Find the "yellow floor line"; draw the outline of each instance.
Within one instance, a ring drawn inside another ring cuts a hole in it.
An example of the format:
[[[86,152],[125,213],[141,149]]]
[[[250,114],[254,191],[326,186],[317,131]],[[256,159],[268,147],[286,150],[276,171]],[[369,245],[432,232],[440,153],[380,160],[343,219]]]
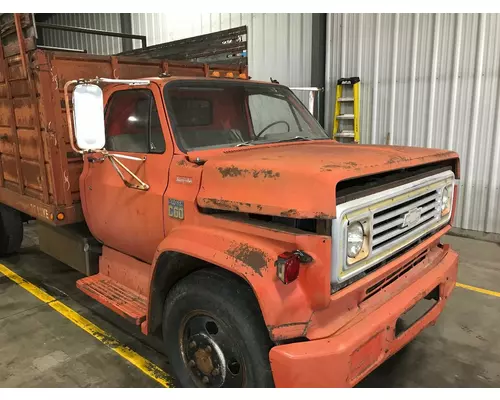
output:
[[[473,286],[460,283],[457,282],[456,285],[458,287],[473,291],[492,296],[500,298],[500,292],[497,292],[485,289],[480,288]]]
[[[155,364],[141,356],[129,348],[120,344],[115,338],[55,298],[21,277],[1,263],[0,265],[0,272],[14,282],[40,300],[48,305],[66,318],[101,342],[135,366],[145,374],[160,384],[165,387],[171,387],[170,379],[167,373]],[[456,286],[465,289],[500,298],[500,292],[496,292],[456,282]]]
[[[66,318],[104,344],[123,358],[128,361],[148,376],[160,384],[165,387],[171,387],[170,378],[166,372],[156,365],[129,348],[120,344],[114,337],[97,326],[85,318],[69,307],[59,301],[36,286],[21,277],[1,263],[0,266],[0,272],[11,280],[49,306]]]

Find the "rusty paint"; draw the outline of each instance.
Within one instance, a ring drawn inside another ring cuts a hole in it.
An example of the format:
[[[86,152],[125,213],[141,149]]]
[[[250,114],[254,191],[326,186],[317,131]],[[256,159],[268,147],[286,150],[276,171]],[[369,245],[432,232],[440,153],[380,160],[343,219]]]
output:
[[[277,325],[267,325],[267,328],[273,340],[277,342],[288,339],[292,337],[296,338],[303,337],[307,331],[310,320],[303,322],[294,322]]]
[[[209,208],[211,207],[220,208],[233,211],[240,211],[240,207],[239,203],[237,203],[225,200],[218,199],[214,199],[210,198],[211,199],[204,199],[205,206]]]
[[[314,217],[318,219],[331,219],[334,217],[332,216],[322,212],[318,212],[316,213],[315,213]]]
[[[268,257],[265,252],[246,243],[241,243],[231,248],[226,251],[226,254],[230,255],[244,264],[248,265],[254,272],[263,277],[262,270],[267,268]]]
[[[251,170],[245,169],[241,169],[233,165],[228,167],[219,167],[217,168],[223,178],[227,178],[244,177],[250,174],[253,178],[257,178],[262,177],[268,179],[276,179],[280,177],[280,173],[274,171],[270,169],[261,169],[259,170],[255,169]]]
[[[296,209],[288,209],[290,210],[282,211],[280,214],[281,216],[286,217],[294,217],[298,215],[298,213]]]
[[[22,172],[19,139],[16,127],[16,119],[14,107],[14,99],[12,95],[12,91],[6,58],[4,58],[5,54],[3,49],[3,45],[0,39],[0,60],[2,73],[5,78],[5,83],[7,94],[7,99],[6,104],[8,111],[4,109],[0,106],[0,121],[4,120],[3,125],[10,126],[10,132],[14,142],[15,158],[17,176],[18,192],[22,195],[24,195],[25,190],[23,182],[24,182]],[[4,179],[4,173],[2,169],[2,182]]]
[[[278,172],[274,172],[270,169],[262,169],[260,170],[253,170],[252,172],[252,176],[255,178],[257,178],[261,176],[265,178],[272,179],[276,179],[280,177],[280,173]]]
[[[219,199],[204,199],[204,202],[207,208],[215,208],[228,210],[233,211],[241,211],[241,207],[248,209],[252,208],[252,204],[244,202],[237,202]]]
[[[237,177],[246,175],[249,171],[247,170],[242,170],[235,166],[231,166],[229,167],[221,167],[217,168],[223,178],[232,177]]]
[[[177,162],[177,165],[180,166],[187,166],[188,164],[189,163],[185,160],[181,160]]]
[[[222,149],[188,152],[189,159],[203,158],[208,161],[203,165],[203,176],[202,183],[196,202],[203,207],[206,199],[218,199],[249,203],[253,205],[250,212],[266,215],[278,215],[291,209],[295,209],[300,218],[316,218],[319,212],[321,217],[333,218],[336,214],[336,187],[339,182],[369,175],[374,175],[436,162],[437,158],[442,159],[458,160],[458,155],[454,153],[443,154],[441,150],[408,147],[405,156],[409,161],[387,164],[388,159],[398,154],[391,150],[391,146],[377,146],[341,144],[332,140],[257,145],[242,148]],[[258,203],[263,209],[255,207]],[[292,163],[285,160],[297,160]],[[264,176],[276,178],[270,180]],[[254,179],[254,172],[258,179]]]
[[[347,162],[335,163],[326,164],[322,166],[321,165],[320,171],[323,172],[327,172],[331,171],[335,169],[342,169],[349,170],[353,169],[355,170],[359,170],[358,165],[356,162],[350,161],[345,161]]]
[[[406,162],[410,161],[410,159],[406,157],[402,156],[392,156],[387,162],[387,164],[391,164],[395,163]]]

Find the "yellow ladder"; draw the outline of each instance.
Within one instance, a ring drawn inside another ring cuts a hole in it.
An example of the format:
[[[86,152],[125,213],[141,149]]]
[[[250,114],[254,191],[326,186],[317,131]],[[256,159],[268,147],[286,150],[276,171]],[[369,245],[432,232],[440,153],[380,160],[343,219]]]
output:
[[[342,142],[352,142],[359,143],[360,139],[359,128],[359,91],[360,77],[351,77],[349,78],[341,78],[337,80],[335,110],[333,124],[333,134],[334,138]]]

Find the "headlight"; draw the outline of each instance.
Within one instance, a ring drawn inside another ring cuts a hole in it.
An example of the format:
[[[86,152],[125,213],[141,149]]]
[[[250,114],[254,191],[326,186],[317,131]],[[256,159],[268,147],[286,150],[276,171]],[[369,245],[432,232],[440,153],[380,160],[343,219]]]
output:
[[[356,222],[348,226],[347,231],[347,253],[349,258],[355,258],[359,254],[362,249],[364,240],[364,232],[363,227],[360,222]]]
[[[451,194],[452,186],[448,186],[443,189],[442,193],[441,202],[441,214],[442,216],[446,215],[450,212],[451,208]]]

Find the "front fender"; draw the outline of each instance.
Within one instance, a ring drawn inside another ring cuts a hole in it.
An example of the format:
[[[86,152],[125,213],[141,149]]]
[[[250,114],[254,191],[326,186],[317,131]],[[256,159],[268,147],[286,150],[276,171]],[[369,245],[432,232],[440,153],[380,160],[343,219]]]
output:
[[[297,247],[296,243],[273,240],[251,234],[218,228],[187,225],[172,230],[159,246],[156,252],[154,262],[153,279],[157,274],[156,268],[170,268],[162,263],[157,263],[161,255],[167,252],[171,254],[181,253],[207,262],[223,268],[243,278],[252,288],[260,307],[264,320],[273,340],[277,340],[304,335],[313,310],[307,287],[315,280],[310,278],[313,271],[300,275],[298,280],[288,285],[284,285],[276,276],[274,262],[279,254],[285,251],[294,251]],[[314,268],[314,264],[305,268]]]

